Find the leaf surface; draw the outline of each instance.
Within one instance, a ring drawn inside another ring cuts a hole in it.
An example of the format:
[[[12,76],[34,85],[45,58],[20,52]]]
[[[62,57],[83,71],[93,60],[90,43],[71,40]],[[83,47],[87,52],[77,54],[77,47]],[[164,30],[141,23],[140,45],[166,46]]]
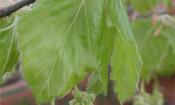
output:
[[[116,81],[115,90],[119,97],[120,101],[126,100],[129,96],[134,94],[138,78],[140,66],[140,59],[134,39],[128,20],[127,16],[120,0],[110,0],[112,1],[104,0],[53,0],[45,1],[37,1],[32,11],[22,17],[20,21],[17,29],[20,39],[20,47],[23,53],[23,60],[24,76],[31,87],[39,103],[52,100],[55,96],[63,96],[70,90],[90,72],[93,73],[91,86],[93,91],[95,86],[102,88],[102,92],[106,93],[108,84],[108,64],[112,62],[112,79]],[[117,73],[122,71],[128,73],[126,74]],[[122,89],[127,87],[128,91],[122,90]],[[130,83],[126,83],[130,80]]]
[[[95,47],[96,38],[100,35],[101,19],[103,7],[103,0],[52,0],[46,1],[37,1],[35,6],[32,11],[22,17],[19,24],[18,31],[20,35],[20,43],[23,54],[24,70],[25,79],[26,79],[33,90],[35,94],[38,101],[39,102],[49,101],[53,98],[57,96],[62,96],[74,87],[79,81],[83,79],[88,72],[93,71],[97,69],[97,61]]]
[[[0,20],[0,84],[1,84],[3,77],[4,74],[8,72],[12,71],[15,65],[16,64],[17,64],[19,56],[19,50],[17,46],[17,42],[16,33],[15,28],[16,30],[16,25],[17,19],[11,18],[5,18]]]
[[[141,71],[142,77],[143,79],[147,80],[147,81],[151,79],[152,76],[160,66],[162,61],[166,55],[168,51],[168,47],[169,47],[167,40],[162,34],[160,34],[157,36],[155,36],[155,31],[159,28],[156,26],[154,26],[151,24],[151,20],[147,19],[140,19],[133,23],[133,28],[135,32],[135,37],[140,50],[143,62],[142,73]]]
[[[137,85],[139,79],[139,75],[142,62],[140,57],[138,51],[130,25],[128,19],[125,9],[122,4],[120,0],[111,0],[110,3],[109,7],[110,15],[111,20],[114,26],[117,30],[117,31],[115,34],[115,40],[116,38],[114,45],[112,58],[111,63],[112,61],[112,66],[111,79],[115,81],[114,89],[117,94],[120,101],[121,102],[123,102],[131,96],[134,95]]]

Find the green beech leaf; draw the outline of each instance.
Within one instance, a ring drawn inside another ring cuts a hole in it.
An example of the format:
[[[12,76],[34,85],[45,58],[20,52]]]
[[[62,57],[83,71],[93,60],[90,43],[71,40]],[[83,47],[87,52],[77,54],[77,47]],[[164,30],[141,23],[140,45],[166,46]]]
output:
[[[161,27],[159,22],[157,25],[152,25],[150,19],[141,19],[134,22],[133,23],[133,28],[135,32],[135,37],[140,50],[143,61],[142,76],[146,81],[150,80],[153,74],[156,73],[157,73],[164,76],[170,75],[174,73],[174,56],[175,48],[174,44],[175,40],[175,34],[174,27],[172,26],[163,26],[163,27],[160,31],[159,28]],[[156,30],[157,31],[159,31],[159,34],[155,35]]]
[[[97,47],[96,49],[97,51],[97,57],[99,61],[99,68],[97,72],[93,73],[89,83],[88,90],[97,94],[102,94],[102,93],[106,94],[107,93],[108,81],[108,67],[111,62],[110,63],[113,47],[115,39],[116,30],[113,25],[109,17],[109,13],[108,9],[109,9],[107,5],[109,5],[108,2],[105,2],[102,18],[101,30],[101,34],[97,39],[96,43]]]
[[[161,64],[160,62],[160,66],[158,70],[157,71],[158,74],[162,76],[168,76],[166,77],[173,75],[175,72],[175,55],[173,51],[172,52],[172,48],[169,48],[169,49],[165,57],[163,58]]]
[[[104,1],[102,0],[50,0],[48,1],[38,1],[32,11],[23,16],[19,22],[18,31],[20,35],[20,46],[23,53],[22,53],[24,65],[23,64],[24,72],[24,77],[28,82],[32,89],[39,103],[40,102],[49,101],[53,98],[57,96],[62,96],[74,87],[79,81],[83,79],[88,72],[93,71],[97,69],[96,51],[94,50],[96,45],[96,38],[100,35],[101,21],[103,7]]]
[[[110,17],[113,24],[116,28],[118,32],[115,34],[116,40],[114,46],[112,58],[112,66],[111,79],[115,81],[115,84],[114,89],[117,93],[120,102],[124,102],[127,98],[133,95],[134,95],[137,85],[139,79],[139,75],[141,64],[141,60],[136,45],[132,31],[130,27],[128,19],[123,6],[120,0],[111,0],[110,3],[109,7]]]
[[[136,45],[128,21],[127,16],[122,6],[121,1],[117,0],[68,0],[51,0],[49,1],[38,1],[32,11],[21,17],[17,30],[19,34],[20,46],[22,52],[24,76],[28,83],[31,87],[36,97],[38,102],[43,102],[52,100],[55,96],[62,96],[74,87],[78,82],[84,78],[87,73],[92,72],[92,81],[90,84],[90,89],[94,92],[96,86],[102,88],[100,92],[106,93],[108,84],[108,66],[111,62],[111,54],[113,61],[112,79],[116,81],[115,90],[118,93],[120,101],[124,101],[128,96],[133,95],[135,90],[138,79],[140,64],[140,60]],[[117,74],[122,71],[123,72],[127,72],[127,74]],[[122,89],[127,87],[128,92]],[[118,47],[122,45],[122,48]],[[130,81],[130,83],[126,82]]]
[[[90,78],[88,82],[88,84],[87,91],[91,93],[94,93],[98,95],[100,94],[104,94],[108,92],[107,91],[106,88],[108,88],[104,86],[105,81],[104,83],[101,79],[102,77],[100,71],[96,71],[98,72],[93,73]]]
[[[16,30],[15,32],[17,19],[11,18],[4,18],[0,20],[0,84],[1,84],[3,76],[6,73],[12,71],[15,65],[16,64],[17,64],[19,56],[19,51],[17,45]]]
[[[161,34],[169,41],[167,42],[173,50],[174,54],[175,52],[175,26],[172,26],[175,25],[174,23],[173,25],[171,26],[164,26],[164,28],[161,32]]]
[[[151,77],[153,73],[157,72],[156,71],[160,66],[163,59],[166,55],[168,50],[168,43],[166,38],[161,34],[160,34],[156,36],[154,35],[155,31],[159,28],[157,26],[153,26],[150,19],[141,19],[134,22],[133,23],[133,28],[135,33],[135,37],[140,50],[143,62],[142,73],[141,71],[142,77],[142,78],[148,81]]]
[[[121,102],[125,101],[128,97],[132,96],[135,92],[135,91],[139,77],[139,71],[141,66],[141,62],[133,36],[125,11],[120,1],[118,1],[112,0],[107,3],[107,7],[106,16],[106,25],[109,27],[104,28],[104,32],[102,33],[106,34],[106,40],[110,39],[109,41],[101,40],[103,48],[104,49],[106,49],[106,54],[104,55],[108,54],[111,55],[110,53],[110,49],[112,48],[107,48],[108,45],[112,46],[113,51],[112,52],[112,57],[102,56],[104,62],[102,67],[106,67],[106,69],[107,69],[107,61],[112,64],[112,66],[111,79],[115,81],[115,84],[114,89],[117,94],[118,97],[120,102]],[[103,74],[101,75],[100,76],[98,72],[92,76],[92,80],[89,85],[89,90],[94,91],[92,92],[100,93],[102,90],[101,89],[103,86],[100,80],[100,78],[104,78]],[[108,42],[111,40],[112,41],[112,37],[114,41],[113,45],[111,42],[111,44]],[[107,74],[107,72],[104,68],[105,73]],[[107,76],[106,74],[106,78],[108,77]]]
[[[160,75],[165,76],[169,76],[173,74],[174,74],[175,70],[175,58],[174,60],[175,56],[175,27],[173,26],[164,26],[163,31],[162,29],[161,33],[167,40],[167,44],[169,45],[169,49],[167,51],[166,56],[163,57],[165,58],[163,58],[161,63],[160,66],[159,70],[157,71]]]

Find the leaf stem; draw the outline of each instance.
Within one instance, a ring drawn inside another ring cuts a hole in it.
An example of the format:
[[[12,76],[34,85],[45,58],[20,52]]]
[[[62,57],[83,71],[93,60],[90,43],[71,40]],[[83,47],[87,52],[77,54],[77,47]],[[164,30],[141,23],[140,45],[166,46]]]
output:
[[[9,16],[13,13],[25,6],[35,2],[35,0],[22,0],[18,2],[17,3],[4,8],[0,9],[0,18]]]

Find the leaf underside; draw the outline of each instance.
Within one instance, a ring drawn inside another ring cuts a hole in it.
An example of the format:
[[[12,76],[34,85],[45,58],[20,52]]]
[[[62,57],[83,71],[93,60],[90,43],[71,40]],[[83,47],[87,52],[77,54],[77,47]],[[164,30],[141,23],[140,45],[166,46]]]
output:
[[[117,0],[105,1],[107,0],[52,0],[46,1],[37,1],[33,10],[22,16],[18,25],[17,32],[19,33],[20,47],[22,52],[24,76],[28,83],[31,87],[36,97],[38,102],[42,102],[49,101],[57,96],[63,96],[75,86],[80,81],[84,78],[87,73],[92,73],[92,81],[90,85],[93,92],[95,92],[95,86],[102,88],[102,92],[106,94],[108,82],[108,64],[112,62],[112,70],[111,77],[115,82],[115,90],[122,102],[130,96],[134,94],[138,78],[140,66],[140,59],[130,26],[124,9],[122,6],[121,1]],[[127,91],[122,90],[122,88],[127,88]],[[97,85],[95,81],[99,82]],[[118,73],[123,72],[125,73]]]
[[[8,72],[12,71],[15,65],[16,64],[17,64],[19,56],[19,51],[17,45],[17,41],[15,29],[16,28],[15,24],[16,26],[17,19],[15,19],[11,17],[12,18],[5,18],[0,20],[0,85],[3,81],[2,82],[3,76],[3,75]]]

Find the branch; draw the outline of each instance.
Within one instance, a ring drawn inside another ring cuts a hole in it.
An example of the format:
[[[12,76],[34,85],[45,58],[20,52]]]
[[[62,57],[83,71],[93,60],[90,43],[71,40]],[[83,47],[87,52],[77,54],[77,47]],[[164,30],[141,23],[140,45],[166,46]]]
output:
[[[117,96],[115,95],[114,88],[114,81],[111,80],[110,76],[112,69],[111,65],[109,63],[108,66],[108,85],[107,96],[105,97],[108,102],[109,103],[111,103],[108,105],[121,105],[119,101]]]
[[[4,17],[9,16],[13,13],[25,6],[35,2],[35,0],[24,0],[17,2],[17,3],[4,8],[0,9],[0,18]]]

